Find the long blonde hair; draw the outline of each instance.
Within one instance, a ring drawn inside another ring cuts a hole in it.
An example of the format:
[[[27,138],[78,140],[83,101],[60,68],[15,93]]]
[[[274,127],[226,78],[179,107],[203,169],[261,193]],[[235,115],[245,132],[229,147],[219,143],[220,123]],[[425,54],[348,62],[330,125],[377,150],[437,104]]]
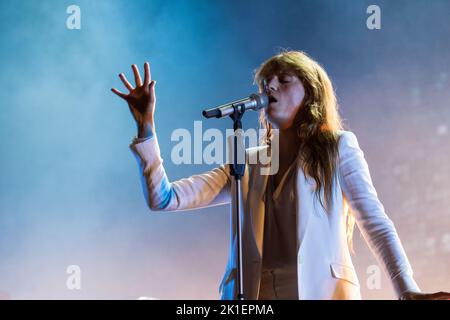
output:
[[[339,136],[337,131],[343,129],[342,121],[338,111],[338,105],[336,97],[331,81],[322,66],[302,51],[283,51],[264,62],[255,72],[255,83],[263,90],[263,80],[267,80],[270,76],[283,73],[295,74],[300,80],[305,88],[305,96],[295,118],[294,125],[297,129],[299,141],[299,147],[303,171],[314,179],[316,183],[315,193],[318,197],[323,208],[327,211],[332,198],[333,182],[337,168]],[[272,135],[272,125],[268,122],[264,109],[260,114],[260,126],[267,131],[262,143],[270,144]],[[347,222],[347,236],[351,247],[354,221],[350,216]],[[322,189],[324,194],[324,199],[319,195]]]

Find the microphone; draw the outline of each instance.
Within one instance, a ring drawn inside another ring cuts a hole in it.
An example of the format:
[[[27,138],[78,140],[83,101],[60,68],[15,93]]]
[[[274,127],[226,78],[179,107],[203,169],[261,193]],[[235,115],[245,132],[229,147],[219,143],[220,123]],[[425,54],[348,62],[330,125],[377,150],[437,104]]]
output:
[[[252,94],[248,97],[228,103],[219,106],[214,108],[202,111],[203,116],[207,118],[221,118],[230,115],[234,113],[234,108],[237,108],[238,112],[243,112],[247,110],[252,110],[256,111],[262,108],[267,108],[269,103],[269,99],[266,93],[262,93],[258,94]]]

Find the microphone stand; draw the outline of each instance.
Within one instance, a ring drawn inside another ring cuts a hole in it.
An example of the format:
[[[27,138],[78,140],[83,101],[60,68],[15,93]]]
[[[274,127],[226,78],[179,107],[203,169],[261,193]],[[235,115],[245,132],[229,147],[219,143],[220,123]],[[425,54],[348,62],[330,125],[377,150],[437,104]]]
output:
[[[219,118],[228,114],[233,121],[234,138],[233,151],[233,162],[231,168],[231,174],[234,178],[235,183],[234,196],[232,204],[235,209],[237,245],[237,283],[238,291],[237,300],[244,300],[243,277],[242,230],[243,214],[241,211],[241,200],[242,196],[241,189],[241,181],[245,171],[245,148],[243,138],[240,132],[242,132],[242,124],[241,119],[247,108],[254,109],[259,109],[268,105],[269,101],[267,94],[253,94],[248,98],[235,101],[234,102],[211,109],[203,111],[203,115],[207,118],[215,117]],[[238,163],[238,155],[244,154],[243,163]],[[267,86],[267,82],[263,80],[264,88],[264,92],[268,92]]]
[[[231,204],[235,207],[236,220],[237,250],[237,280],[238,293],[237,300],[244,300],[243,279],[242,242],[242,228],[241,224],[242,220],[241,203],[241,179],[245,172],[245,148],[244,151],[244,163],[238,163],[238,152],[243,152],[237,148],[244,146],[241,134],[238,139],[237,131],[242,129],[242,124],[241,120],[243,115],[245,112],[245,108],[240,108],[234,104],[233,106],[234,112],[229,116],[233,121],[234,138],[233,151],[233,161],[231,169],[231,174],[234,178],[235,182],[234,197],[235,201]]]

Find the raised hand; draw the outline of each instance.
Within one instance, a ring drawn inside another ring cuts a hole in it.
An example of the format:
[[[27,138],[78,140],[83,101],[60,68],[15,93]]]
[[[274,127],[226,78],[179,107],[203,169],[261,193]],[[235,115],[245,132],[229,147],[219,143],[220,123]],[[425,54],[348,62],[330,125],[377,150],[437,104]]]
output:
[[[123,93],[115,88],[110,90],[126,101],[137,125],[138,131],[138,137],[144,137],[152,135],[154,132],[154,114],[156,101],[155,88],[156,81],[151,80],[150,66],[148,62],[145,62],[144,67],[144,80],[143,84],[138,69],[135,64],[132,65],[135,81],[135,87],[132,86],[123,73],[119,73],[119,77],[129,92],[128,94]]]

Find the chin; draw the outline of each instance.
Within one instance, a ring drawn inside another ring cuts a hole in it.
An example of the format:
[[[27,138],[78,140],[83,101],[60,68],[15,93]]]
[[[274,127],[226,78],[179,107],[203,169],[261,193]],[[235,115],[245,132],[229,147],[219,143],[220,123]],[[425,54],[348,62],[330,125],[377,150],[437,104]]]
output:
[[[266,110],[266,118],[269,122],[274,128],[278,128],[286,121],[283,121],[282,117],[278,114],[277,113],[275,108],[270,108]]]

